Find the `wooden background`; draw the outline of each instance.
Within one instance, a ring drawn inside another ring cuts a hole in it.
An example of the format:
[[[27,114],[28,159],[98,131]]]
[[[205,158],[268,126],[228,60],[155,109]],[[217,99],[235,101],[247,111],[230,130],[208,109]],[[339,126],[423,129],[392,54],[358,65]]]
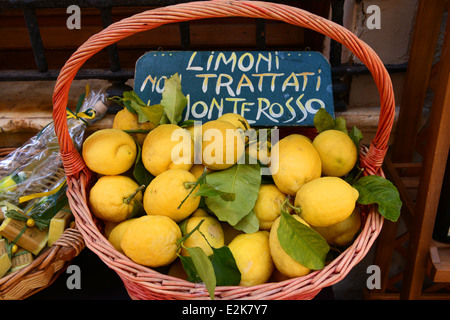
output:
[[[66,13],[66,8],[56,8],[54,9],[37,9],[36,13],[47,58],[49,69],[59,69],[76,49],[92,35],[102,30],[102,23],[99,8],[81,8],[81,29],[69,30],[66,26],[66,20],[71,15]],[[256,26],[255,19],[247,18],[221,18],[190,21],[190,43],[193,50],[231,49],[255,49],[256,43]],[[36,68],[28,34],[21,9],[5,9],[0,11],[0,28],[2,39],[0,43],[0,69],[31,69]],[[148,31],[142,32],[117,42],[122,68],[134,68],[134,63],[141,55],[147,51],[160,49],[169,50],[181,49],[179,24],[168,24]],[[266,22],[266,49],[301,50],[308,49],[322,51],[323,36],[302,28],[281,22],[271,20]],[[329,0],[320,0],[316,1],[293,1],[288,4],[299,7],[328,18],[329,10]],[[152,8],[153,7],[114,7],[112,11],[113,22]],[[90,68],[108,68],[110,64],[105,50],[88,60],[83,67]]]
[[[0,81],[0,147],[19,146],[52,120],[52,104],[51,99],[54,85],[52,81]],[[66,7],[53,9],[35,9],[49,69],[59,70],[75,50],[91,36],[102,29],[102,22],[99,8],[81,8],[81,30],[69,30],[66,26],[66,20],[71,15],[66,13]],[[248,18],[222,18],[190,21],[190,50],[247,50],[256,48],[257,20]],[[36,65],[22,9],[0,9],[0,70],[36,70]],[[133,69],[138,58],[147,51],[161,49],[178,51],[181,47],[179,24],[170,24],[131,36],[117,43],[121,69]],[[269,20],[265,26],[265,50],[308,50],[323,51],[324,37],[318,33],[282,22]],[[349,127],[355,124],[365,132],[366,141],[370,141],[376,129],[378,118],[378,109],[350,109],[345,113]],[[69,95],[69,107],[73,107],[88,83],[92,89],[107,88],[112,83],[104,80],[89,79],[73,81]],[[289,5],[296,6],[327,18],[330,12],[330,0],[317,0],[315,1],[289,1]],[[87,61],[82,68],[97,69],[109,69],[110,63],[105,49]],[[152,7],[114,7],[112,11],[113,22],[151,8]],[[112,114],[92,127],[88,132],[112,125]],[[133,85],[133,79],[129,79],[128,84]]]

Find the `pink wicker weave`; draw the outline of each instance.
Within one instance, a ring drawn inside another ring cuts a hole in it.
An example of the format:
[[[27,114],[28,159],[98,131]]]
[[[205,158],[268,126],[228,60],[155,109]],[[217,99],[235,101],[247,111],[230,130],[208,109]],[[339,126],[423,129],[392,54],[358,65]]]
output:
[[[381,168],[388,146],[388,141],[394,120],[395,104],[392,85],[389,75],[380,59],[370,47],[345,28],[328,20],[300,9],[286,5],[255,1],[235,1],[216,0],[194,2],[164,7],[143,12],[117,22],[90,38],[71,56],[62,69],[56,83],[53,96],[53,116],[69,185],[68,192],[69,202],[87,247],[98,255],[108,267],[116,271],[121,278],[131,298],[136,299],[208,299],[209,295],[204,285],[193,283],[160,273],[135,263],[112,247],[100,231],[87,204],[90,181],[92,174],[86,166],[80,154],[75,148],[68,133],[66,117],[66,108],[71,83],[80,67],[93,55],[109,45],[138,32],[149,30],[165,24],[200,19],[236,16],[277,20],[313,30],[338,41],[354,53],[369,69],[379,90],[381,106],[377,132],[368,149],[363,148],[361,154],[361,164],[365,169],[365,174],[385,176]],[[215,299],[312,299],[325,287],[339,282],[366,254],[376,239],[383,225],[383,219],[373,206],[364,209],[364,224],[362,232],[350,247],[323,269],[302,277],[254,286],[216,287]]]

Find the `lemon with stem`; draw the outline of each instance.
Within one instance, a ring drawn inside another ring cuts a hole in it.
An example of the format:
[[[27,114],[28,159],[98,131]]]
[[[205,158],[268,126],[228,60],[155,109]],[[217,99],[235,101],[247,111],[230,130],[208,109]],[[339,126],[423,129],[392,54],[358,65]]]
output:
[[[309,182],[302,186],[296,195],[294,203],[296,207],[300,207],[300,216],[310,225],[318,227],[326,227],[342,221],[348,218],[352,213],[355,208],[357,200],[359,196],[359,192],[343,179],[338,177],[327,177],[329,176],[316,179]]]
[[[97,181],[91,189],[89,196],[89,204],[93,214],[102,220],[113,222],[120,222],[129,218],[133,210],[136,201],[142,201],[142,190],[145,186],[139,186],[134,180],[127,176],[121,175],[117,175],[115,176],[103,176],[97,180]]]
[[[179,226],[173,220],[166,216],[156,215],[146,215],[135,219],[129,225],[123,235],[120,245],[124,253],[135,262],[142,265],[154,268],[168,265],[177,259],[177,254],[179,250],[177,242],[181,239],[182,235]]]
[[[119,175],[124,173],[130,169],[134,164],[137,153],[137,149],[136,144],[132,137],[122,130],[118,129],[109,128],[98,130],[87,137],[83,144],[82,155],[87,167],[91,170],[102,175]]]
[[[183,169],[169,169],[156,176],[150,183],[145,191],[143,199],[143,204],[145,212],[149,215],[162,215],[170,217],[174,221],[178,222],[186,218],[194,212],[198,207],[200,203],[201,197],[195,195],[198,186],[196,186],[196,179],[194,175],[188,171]]]

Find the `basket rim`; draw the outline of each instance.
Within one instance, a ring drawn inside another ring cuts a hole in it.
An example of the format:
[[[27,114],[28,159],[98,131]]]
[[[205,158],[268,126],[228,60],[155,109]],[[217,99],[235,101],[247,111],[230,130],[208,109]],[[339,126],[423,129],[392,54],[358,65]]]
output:
[[[20,300],[25,299],[40,291],[45,289],[51,285],[70,264],[72,259],[80,254],[85,247],[85,243],[81,233],[76,227],[68,227],[61,236],[51,247],[47,247],[28,265],[14,272],[0,278],[0,300]]]
[[[389,74],[377,54],[368,45],[347,29],[329,20],[298,8],[283,4],[259,1],[219,0],[197,1],[172,5],[145,11],[112,24],[100,32],[94,35],[78,48],[61,70],[56,83],[53,95],[53,117],[69,186],[68,190],[69,202],[87,246],[99,256],[108,256],[111,244],[103,243],[105,239],[96,226],[87,204],[87,183],[92,177],[92,173],[86,166],[79,152],[75,149],[68,131],[65,110],[67,105],[70,86],[78,70],[84,62],[97,52],[109,45],[135,33],[152,29],[165,24],[200,19],[236,16],[277,20],[314,30],[339,42],[345,46],[367,66],[373,77],[380,95],[380,115],[376,134],[367,151],[361,154],[361,164],[367,175],[384,175],[381,167],[388,147],[389,136],[393,125],[395,113],[395,104],[392,84]],[[334,274],[329,267],[313,272],[308,276],[283,281],[285,292],[271,296],[278,299],[306,297],[310,298],[322,288],[338,281],[348,273],[355,264],[359,262],[374,242],[381,230],[384,218],[372,207],[367,217],[370,224],[364,224],[364,236],[359,235],[352,246],[340,255],[343,259],[338,272]],[[147,290],[152,290],[155,298],[168,296],[169,288],[184,298],[204,298],[205,288],[200,285],[189,285],[191,294],[179,292],[172,287],[184,283],[166,276],[157,284],[142,280],[138,276],[147,275],[146,279],[154,279],[153,270],[142,266],[125,263],[129,278],[124,280],[143,286]],[[267,284],[248,288],[239,286],[239,290],[253,290],[257,288],[268,288]],[[302,282],[305,278],[311,280],[310,286],[302,287]],[[118,270],[117,265],[104,261],[109,267]],[[234,297],[246,298],[242,291]],[[223,290],[228,291],[230,287],[219,287],[218,291]],[[129,260],[119,256],[121,263]],[[164,289],[164,283],[173,285]],[[352,250],[358,254],[352,256]]]

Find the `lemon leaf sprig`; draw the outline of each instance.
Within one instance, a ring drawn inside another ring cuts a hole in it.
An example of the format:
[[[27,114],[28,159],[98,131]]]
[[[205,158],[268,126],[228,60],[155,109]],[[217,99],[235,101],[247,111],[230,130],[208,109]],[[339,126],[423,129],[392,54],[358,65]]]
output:
[[[308,268],[314,270],[321,270],[325,265],[326,260],[330,247],[324,238],[315,230],[297,220],[289,214],[285,208],[289,205],[289,198],[287,198],[281,207],[280,223],[277,232],[278,239],[283,250],[296,261]]]
[[[185,271],[188,276],[188,281],[195,282],[203,282],[208,291],[211,299],[214,300],[214,294],[216,286],[237,285],[240,283],[241,275],[230,249],[226,246],[216,248],[210,245],[206,236],[199,229],[204,220],[201,220],[190,232],[186,234],[177,242],[178,248],[183,247],[189,254],[189,256],[178,255]],[[213,253],[209,256],[199,247],[186,247],[182,244],[197,230],[203,237],[212,250]]]
[[[364,205],[377,204],[379,213],[385,218],[391,221],[396,222],[400,216],[402,204],[398,190],[390,181],[380,176],[373,175],[370,175],[359,178],[352,186],[357,189],[359,193],[359,197],[357,202]]]
[[[314,124],[319,133],[327,130],[334,129],[342,131],[349,135],[349,136],[357,147],[358,153],[358,159],[355,167],[343,178],[351,185],[358,190],[359,194],[357,202],[363,205],[378,205],[379,213],[385,218],[394,222],[398,220],[401,212],[402,202],[400,198],[398,190],[393,183],[383,177],[375,175],[363,175],[364,169],[360,167],[359,158],[360,147],[363,137],[362,133],[355,125],[349,133],[346,126],[345,118],[341,117],[334,119],[325,109],[320,108],[314,117]]]
[[[222,191],[212,185],[208,184],[206,180],[207,169],[205,168],[201,176],[194,182],[188,182],[184,184],[187,189],[191,189],[187,196],[183,200],[178,207],[179,209],[186,200],[193,192],[198,185],[199,187],[194,196],[211,197],[219,196],[225,201],[233,201],[236,197],[235,193]]]
[[[215,171],[207,174],[207,182],[215,188],[224,192],[233,193],[237,196],[231,201],[224,200],[223,197],[205,197],[205,205],[217,216],[219,220],[227,222],[235,228],[239,228],[239,223],[245,219],[250,219],[253,221],[254,214],[253,210],[258,196],[261,183],[260,164],[241,164],[237,163],[231,167],[220,171]],[[247,233],[257,231],[259,224],[249,229],[239,229]],[[251,226],[255,223],[245,224],[243,226]]]
[[[141,185],[143,185],[148,186],[153,179],[155,178],[145,167],[142,160],[142,148],[139,143],[135,142],[137,152],[133,170],[133,176],[137,182]]]
[[[128,109],[130,112],[138,115],[138,123],[150,122],[157,127],[164,115],[164,106],[158,104],[147,106],[135,92],[132,90],[123,92],[123,97],[115,96],[108,99]]]
[[[164,114],[160,122],[161,123],[166,123],[177,124],[181,122],[182,118],[182,114],[184,110],[187,105],[187,100],[186,96],[182,93],[181,86],[181,80],[179,75],[176,73],[166,80],[164,85],[164,89],[162,93],[162,98],[159,105],[162,105],[164,110]]]

